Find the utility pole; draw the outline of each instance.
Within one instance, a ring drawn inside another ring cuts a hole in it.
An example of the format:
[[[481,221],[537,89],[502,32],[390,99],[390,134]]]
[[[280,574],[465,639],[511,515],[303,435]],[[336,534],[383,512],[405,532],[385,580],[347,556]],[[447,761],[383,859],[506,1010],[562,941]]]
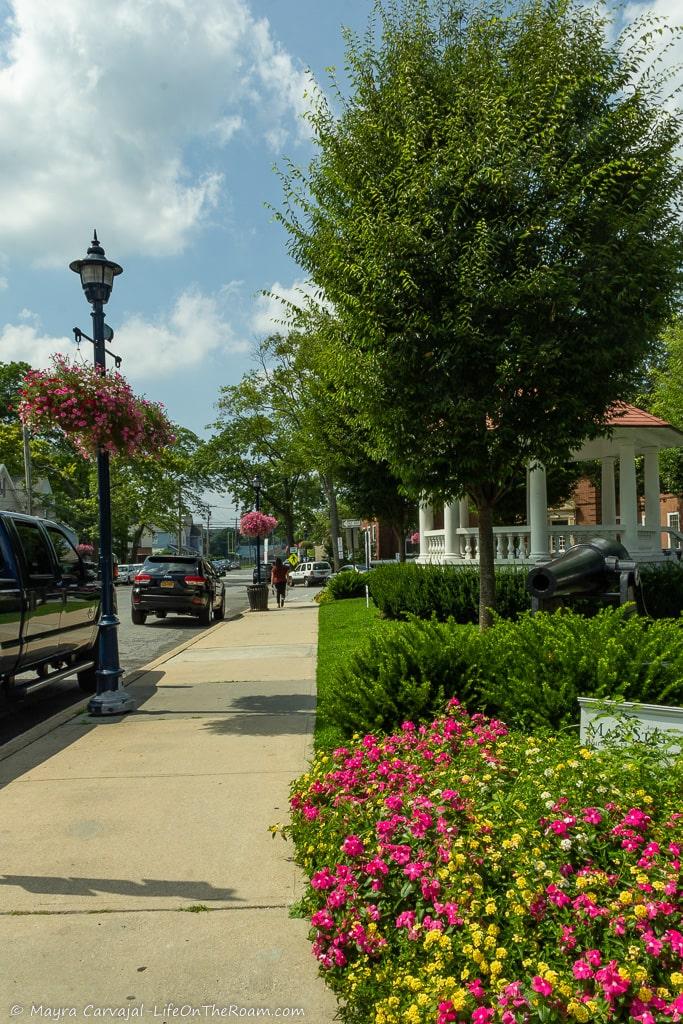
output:
[[[178,491],[178,518],[177,541],[177,550],[178,554],[182,554],[182,488],[179,484]]]
[[[210,548],[210,531],[211,511],[211,507],[207,505],[207,524],[206,547],[206,557],[210,558],[211,553]]]

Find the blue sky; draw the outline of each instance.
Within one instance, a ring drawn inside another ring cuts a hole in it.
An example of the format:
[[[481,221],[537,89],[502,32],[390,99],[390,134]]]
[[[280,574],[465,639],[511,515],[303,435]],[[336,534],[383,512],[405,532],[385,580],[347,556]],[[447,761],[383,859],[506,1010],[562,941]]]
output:
[[[0,0],[0,358],[45,365],[52,351],[74,352],[71,329],[76,324],[89,333],[89,308],[68,262],[84,255],[95,226],[109,256],[124,266],[106,311],[116,336],[112,347],[124,357],[123,371],[138,392],[165,402],[173,419],[199,432],[213,419],[219,385],[237,382],[250,363],[249,348],[272,325],[273,307],[257,295],[262,288],[290,292],[303,277],[286,253],[286,237],[265,205],[281,203],[280,183],[271,168],[287,156],[304,164],[313,152],[302,115],[309,70],[324,89],[327,65],[343,66],[342,23],[362,33],[372,10],[372,0],[123,0],[103,7],[88,0]],[[627,8],[627,14],[650,9],[672,21],[681,20],[680,0],[656,0]]]
[[[286,237],[265,204],[280,202],[281,190],[272,166],[287,156],[304,163],[312,152],[303,114],[308,67],[322,83],[326,65],[342,63],[341,23],[364,29],[371,4],[365,0],[125,0],[96,12],[91,0],[0,0],[0,360],[23,359],[44,365],[51,351],[72,351],[71,328],[77,324],[89,333],[89,309],[68,263],[84,254],[95,226],[109,257],[124,265],[107,308],[107,319],[117,334],[112,347],[124,357],[122,370],[139,392],[166,403],[172,418],[200,432],[212,418],[219,385],[236,382],[249,364],[249,347],[268,326],[271,309],[257,294],[276,285],[285,294],[301,276],[286,253]]]

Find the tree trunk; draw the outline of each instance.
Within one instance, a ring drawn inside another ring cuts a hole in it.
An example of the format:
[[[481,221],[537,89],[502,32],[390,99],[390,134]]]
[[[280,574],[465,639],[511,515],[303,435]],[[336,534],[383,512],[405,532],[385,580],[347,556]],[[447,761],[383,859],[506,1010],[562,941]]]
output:
[[[482,631],[492,626],[492,612],[495,608],[496,599],[495,586],[494,542],[493,525],[493,507],[489,504],[478,504],[479,531],[478,540],[480,580],[479,611],[479,626]]]
[[[130,564],[136,564],[138,559],[137,558],[138,549],[141,538],[145,528],[144,523],[135,529],[131,543],[130,556]]]
[[[341,561],[339,556],[338,543],[337,538],[341,535],[340,532],[338,510],[335,486],[332,477],[327,475],[321,474],[321,480],[327,500],[330,519],[331,543],[334,572],[338,572],[340,567]]]
[[[285,529],[287,549],[291,548],[294,544],[294,518],[290,508],[286,511],[283,511],[282,516]]]

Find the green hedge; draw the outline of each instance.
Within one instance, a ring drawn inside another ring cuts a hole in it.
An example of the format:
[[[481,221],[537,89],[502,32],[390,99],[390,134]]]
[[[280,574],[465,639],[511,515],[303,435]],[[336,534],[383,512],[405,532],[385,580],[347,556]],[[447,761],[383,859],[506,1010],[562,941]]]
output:
[[[683,565],[677,561],[673,563],[646,564],[639,566],[641,585],[638,601],[640,612],[653,618],[671,617],[678,618],[683,611]]]
[[[478,622],[479,571],[477,566],[421,565],[412,564],[381,566],[371,572],[369,580],[370,593],[381,614],[388,618],[402,619],[412,615],[425,619],[435,616],[440,622],[451,618],[460,623]],[[639,613],[655,618],[669,617],[678,618],[683,610],[683,563],[676,562],[640,565],[641,585],[638,594]],[[531,607],[526,585],[529,567],[498,567],[496,571],[497,612],[501,617],[514,620]],[[591,615],[600,608],[600,601],[588,599],[575,604],[575,609]]]
[[[578,722],[578,696],[623,698],[640,702],[679,705],[683,700],[683,621],[653,621],[608,607],[590,619],[565,609],[554,614],[524,615],[516,622],[498,619],[491,629],[481,634],[475,626],[413,619],[405,623],[387,623],[387,629],[377,633],[336,672],[328,705],[328,717],[345,733],[393,730],[405,720],[429,720],[449,697],[457,696],[469,711],[483,711],[525,731],[556,730]]]
[[[409,563],[377,567],[370,573],[369,584],[370,594],[382,614],[389,618],[397,619],[412,615],[426,619],[435,616],[440,622],[451,618],[460,623],[478,622],[479,582],[479,571],[477,566],[423,565]],[[497,612],[504,617],[513,619],[530,608],[531,602],[526,588],[527,568],[496,568]]]
[[[365,596],[365,590],[367,583],[368,573],[361,573],[355,572],[341,572],[330,579],[327,583],[326,588],[334,600],[350,599]]]

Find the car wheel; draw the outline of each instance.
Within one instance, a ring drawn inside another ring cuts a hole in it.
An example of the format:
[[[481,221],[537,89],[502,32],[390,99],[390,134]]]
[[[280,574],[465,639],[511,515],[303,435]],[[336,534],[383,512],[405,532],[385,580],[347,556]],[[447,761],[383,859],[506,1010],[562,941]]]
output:
[[[210,602],[206,607],[202,608],[198,616],[198,620],[201,625],[206,627],[211,625],[212,617],[212,607]]]
[[[214,619],[218,621],[222,621],[225,616],[225,596],[224,593],[221,602],[218,608],[214,610]]]
[[[135,609],[131,609],[131,615],[132,623],[138,625],[145,624],[147,617],[147,612],[141,610]]]
[[[310,587],[310,582],[309,578],[305,578],[303,582],[305,587]]]

